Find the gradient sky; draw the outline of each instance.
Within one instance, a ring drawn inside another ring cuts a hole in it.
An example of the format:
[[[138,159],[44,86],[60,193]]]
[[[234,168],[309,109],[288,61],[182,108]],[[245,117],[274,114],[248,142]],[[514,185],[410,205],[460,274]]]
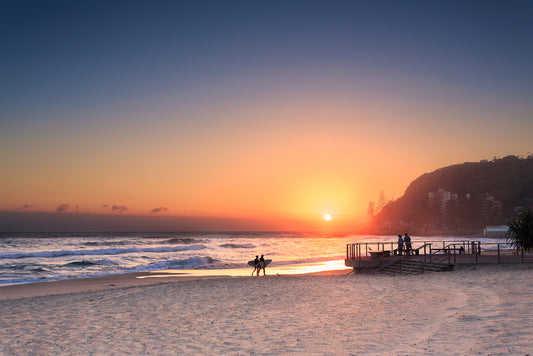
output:
[[[413,178],[443,166],[509,155],[527,155],[533,151],[533,1],[170,1],[0,1],[0,7],[0,210],[8,211],[195,216],[209,216],[271,220],[287,218],[320,219],[326,212],[334,215],[330,224],[346,227],[365,214],[369,201],[377,201],[381,189],[388,198],[399,198]]]

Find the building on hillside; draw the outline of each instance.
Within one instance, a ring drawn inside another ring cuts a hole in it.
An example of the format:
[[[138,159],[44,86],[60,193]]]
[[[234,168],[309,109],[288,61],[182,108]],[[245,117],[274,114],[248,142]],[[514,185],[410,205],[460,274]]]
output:
[[[488,223],[492,222],[501,221],[503,214],[503,206],[501,202],[496,200],[495,197],[488,193],[486,193],[483,200],[482,205],[482,211],[483,219]]]
[[[484,237],[487,238],[505,238],[506,234],[507,234],[508,228],[506,225],[502,225],[498,226],[486,226],[484,229]]]

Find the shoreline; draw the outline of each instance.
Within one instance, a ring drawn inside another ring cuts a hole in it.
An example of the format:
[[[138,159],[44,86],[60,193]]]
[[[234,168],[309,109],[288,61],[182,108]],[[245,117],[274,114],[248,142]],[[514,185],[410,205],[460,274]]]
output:
[[[252,276],[250,268],[207,269],[185,270],[167,270],[118,274],[102,276],[46,281],[39,281],[27,283],[13,284],[0,286],[0,300],[27,298],[60,294],[81,293],[128,287],[144,286],[168,283],[208,279],[233,278],[243,278],[247,277],[262,278],[274,276],[301,275],[326,275],[345,274],[351,272],[352,268],[339,268],[337,261],[328,261],[328,262],[266,267],[267,276]]]

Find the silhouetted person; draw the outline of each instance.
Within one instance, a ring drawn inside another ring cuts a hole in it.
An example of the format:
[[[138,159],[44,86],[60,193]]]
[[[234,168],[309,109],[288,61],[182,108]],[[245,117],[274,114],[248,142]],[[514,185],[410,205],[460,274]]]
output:
[[[259,256],[256,255],[256,256],[253,263],[254,269],[252,273],[252,277],[253,275],[257,270],[257,275],[259,275],[259,270],[260,270],[259,266],[260,266]]]
[[[403,248],[403,244],[404,242],[401,234],[399,234],[398,237],[398,254],[401,255],[402,255]]]
[[[265,270],[266,265],[265,262],[264,257],[262,254],[259,260],[259,266],[257,270],[257,276],[258,276],[261,269],[263,270],[263,274],[266,275]]]
[[[412,248],[411,239],[410,237],[406,232],[405,235],[403,239],[404,240],[406,253],[408,255],[410,255]]]

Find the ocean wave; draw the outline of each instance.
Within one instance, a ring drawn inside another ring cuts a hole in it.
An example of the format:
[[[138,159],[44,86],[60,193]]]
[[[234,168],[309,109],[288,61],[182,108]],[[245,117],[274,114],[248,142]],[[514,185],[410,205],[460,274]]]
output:
[[[201,241],[191,238],[172,238],[168,240],[165,242],[168,244],[191,244],[200,242]]]
[[[220,245],[220,247],[227,248],[243,248],[248,249],[255,248],[256,246],[250,243],[246,244],[242,244],[226,243],[228,244],[224,244]]]
[[[90,261],[83,260],[81,261],[76,261],[64,264],[63,267],[81,267],[97,265],[99,263]]]
[[[88,246],[114,246],[127,245],[131,243],[132,242],[126,241],[91,241],[83,243],[83,245]]]
[[[216,259],[209,256],[201,257],[203,256],[194,256],[184,259],[179,259],[163,261],[158,262],[154,262],[139,268],[145,270],[161,270],[179,268],[181,269],[186,268],[194,268],[210,266],[220,262],[220,261]]]
[[[98,255],[115,255],[129,253],[156,253],[175,252],[195,250],[201,250],[206,248],[203,244],[197,244],[199,245],[179,246],[171,246],[139,248],[116,248],[102,249],[80,250],[43,251],[26,253],[8,253],[0,254],[0,259],[12,259],[35,258],[49,258],[54,257],[75,256]]]
[[[33,265],[21,264],[8,264],[6,265],[0,265],[0,270],[23,270]]]

